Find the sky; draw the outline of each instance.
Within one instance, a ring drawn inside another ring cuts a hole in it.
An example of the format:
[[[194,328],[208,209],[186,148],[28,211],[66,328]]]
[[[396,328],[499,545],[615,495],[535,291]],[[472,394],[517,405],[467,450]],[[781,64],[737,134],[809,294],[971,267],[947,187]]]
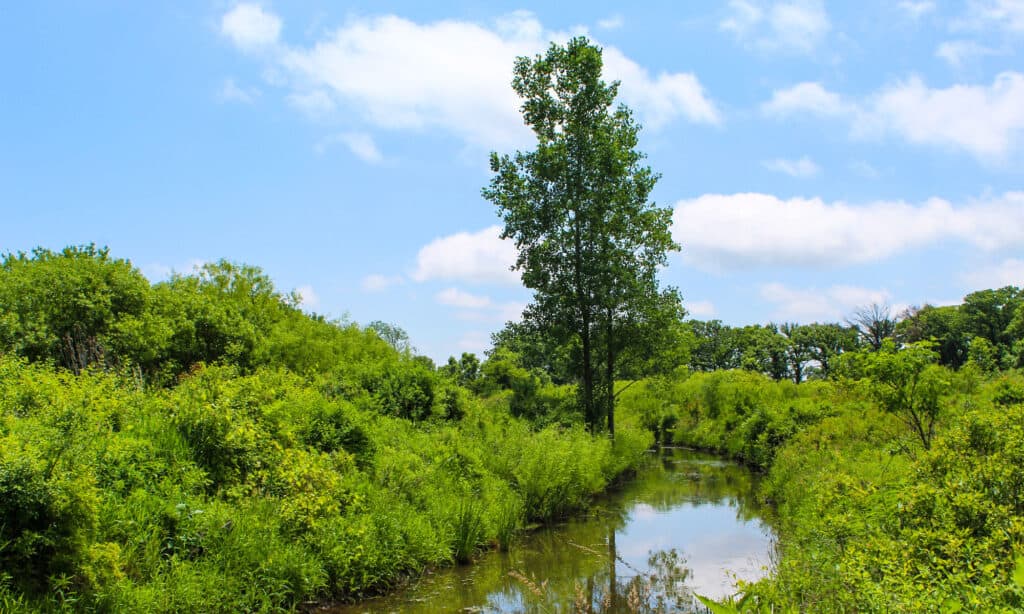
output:
[[[643,124],[639,147],[660,178],[652,200],[674,210],[673,233],[682,250],[672,255],[660,281],[678,288],[692,317],[738,325],[776,321],[840,321],[857,307],[877,302],[896,306],[957,303],[969,291],[1024,282],[1024,0],[847,2],[734,0],[726,2],[569,2],[225,1],[129,2],[5,2],[0,16],[0,253],[94,242],[133,262],[153,282],[220,258],[260,266],[282,291],[297,290],[306,310],[363,324],[380,319],[404,328],[419,351],[437,360],[489,347],[489,337],[531,300],[514,270],[515,248],[500,239],[497,209],[479,194],[490,179],[488,155],[532,148],[510,83],[513,60],[583,34],[603,47],[606,79],[621,81],[620,98]]]

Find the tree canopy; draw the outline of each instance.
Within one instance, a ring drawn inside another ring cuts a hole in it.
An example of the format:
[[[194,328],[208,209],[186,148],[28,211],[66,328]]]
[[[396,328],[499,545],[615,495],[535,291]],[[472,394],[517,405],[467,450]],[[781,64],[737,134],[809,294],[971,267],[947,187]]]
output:
[[[581,405],[587,424],[594,429],[605,416],[614,435],[614,382],[620,358],[629,353],[636,343],[656,342],[656,335],[641,333],[659,319],[681,315],[676,292],[659,289],[657,269],[666,264],[668,252],[678,249],[670,233],[671,211],[647,201],[659,176],[642,163],[645,156],[636,149],[639,127],[626,105],[614,106],[619,84],[602,81],[602,50],[584,38],[574,38],[565,46],[553,44],[543,56],[517,58],[512,87],[523,100],[522,114],[536,137],[536,149],[504,156],[492,153],[490,163],[494,176],[482,194],[497,206],[505,224],[502,237],[512,239],[520,252],[515,267],[522,272],[523,284],[534,291],[533,302],[523,315],[531,325],[561,343],[579,341],[580,355],[577,367]]]

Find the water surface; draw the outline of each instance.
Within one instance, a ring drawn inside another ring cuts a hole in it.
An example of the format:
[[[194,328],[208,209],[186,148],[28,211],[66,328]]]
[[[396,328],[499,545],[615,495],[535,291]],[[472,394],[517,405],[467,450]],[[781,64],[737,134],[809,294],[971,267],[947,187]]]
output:
[[[365,612],[573,612],[575,604],[590,602],[595,611],[626,611],[630,600],[663,606],[668,611],[686,610],[693,603],[692,592],[718,598],[734,593],[736,579],[755,580],[767,573],[773,536],[762,509],[754,498],[757,476],[739,465],[708,454],[682,449],[661,450],[637,475],[597,503],[586,517],[521,535],[509,552],[489,552],[473,564],[430,572],[410,586],[388,596],[337,609],[338,614]]]

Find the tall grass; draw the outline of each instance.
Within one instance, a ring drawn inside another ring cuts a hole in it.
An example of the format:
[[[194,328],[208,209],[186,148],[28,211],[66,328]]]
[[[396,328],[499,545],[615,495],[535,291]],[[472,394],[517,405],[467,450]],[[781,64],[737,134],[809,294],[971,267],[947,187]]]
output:
[[[135,382],[96,372],[70,378],[47,367],[0,356],[0,570],[0,611],[80,609],[84,610],[166,612],[189,611],[272,611],[293,609],[305,601],[355,599],[384,590],[429,566],[468,562],[484,547],[507,548],[525,523],[559,518],[583,507],[617,475],[635,464],[651,436],[626,427],[614,443],[576,428],[548,427],[539,431],[509,413],[506,406],[466,398],[462,420],[429,419],[417,422],[379,413],[379,402],[357,391],[347,393],[277,369],[243,375],[226,366],[198,370],[171,389],[141,390]]]

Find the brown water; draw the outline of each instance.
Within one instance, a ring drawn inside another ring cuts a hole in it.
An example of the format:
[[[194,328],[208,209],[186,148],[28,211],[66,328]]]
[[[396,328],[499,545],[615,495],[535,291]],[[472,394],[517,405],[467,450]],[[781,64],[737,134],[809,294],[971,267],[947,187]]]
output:
[[[339,614],[398,612],[424,613],[447,612],[573,612],[575,604],[590,603],[595,611],[627,611],[629,602],[642,602],[671,611],[691,610],[694,593],[717,598],[734,593],[736,579],[755,580],[767,574],[773,536],[762,509],[754,498],[757,476],[739,465],[708,454],[682,449],[663,450],[632,479],[598,503],[586,517],[521,535],[509,552],[489,552],[473,564],[430,572],[410,586],[390,595],[333,610]]]

